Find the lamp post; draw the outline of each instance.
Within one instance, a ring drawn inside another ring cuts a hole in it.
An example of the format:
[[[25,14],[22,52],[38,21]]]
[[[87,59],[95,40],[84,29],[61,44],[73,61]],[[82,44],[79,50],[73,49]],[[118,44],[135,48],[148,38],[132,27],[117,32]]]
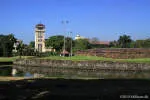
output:
[[[70,46],[71,47],[70,50],[71,54],[70,52],[71,55],[69,56],[72,56],[72,32],[70,32],[71,41]]]
[[[68,24],[70,22],[66,20],[67,21],[62,21],[62,23],[64,26],[64,42],[63,53],[64,58],[65,56],[65,40],[66,28],[66,24]]]

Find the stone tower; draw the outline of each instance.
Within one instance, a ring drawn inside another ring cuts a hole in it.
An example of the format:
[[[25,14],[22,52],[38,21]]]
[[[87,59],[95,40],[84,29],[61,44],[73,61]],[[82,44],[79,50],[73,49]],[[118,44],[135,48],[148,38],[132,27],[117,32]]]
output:
[[[37,24],[35,27],[35,50],[41,52],[45,52],[45,25],[41,24]]]

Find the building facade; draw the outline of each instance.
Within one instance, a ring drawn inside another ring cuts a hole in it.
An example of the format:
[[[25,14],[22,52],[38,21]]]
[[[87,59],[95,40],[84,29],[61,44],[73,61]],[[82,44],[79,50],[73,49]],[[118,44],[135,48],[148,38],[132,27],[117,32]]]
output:
[[[35,27],[35,51],[44,52],[55,52],[55,49],[52,47],[50,47],[46,48],[45,45],[45,25],[41,24],[37,24]]]
[[[77,34],[75,38],[75,40],[81,39],[85,39],[85,38],[81,36],[78,34]]]
[[[37,24],[35,27],[35,51],[44,52],[45,52],[45,25],[41,24]]]
[[[19,44],[23,43],[23,41],[21,40],[16,40],[16,41],[13,46],[14,48],[12,51],[12,52],[17,53],[17,48]]]

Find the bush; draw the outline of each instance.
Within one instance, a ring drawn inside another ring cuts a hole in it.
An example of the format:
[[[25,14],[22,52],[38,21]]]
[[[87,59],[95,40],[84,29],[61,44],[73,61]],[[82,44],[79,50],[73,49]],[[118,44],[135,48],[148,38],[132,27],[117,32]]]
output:
[[[56,52],[41,52],[43,53],[38,53],[37,56],[40,57],[44,57],[53,56],[57,56],[59,54]]]

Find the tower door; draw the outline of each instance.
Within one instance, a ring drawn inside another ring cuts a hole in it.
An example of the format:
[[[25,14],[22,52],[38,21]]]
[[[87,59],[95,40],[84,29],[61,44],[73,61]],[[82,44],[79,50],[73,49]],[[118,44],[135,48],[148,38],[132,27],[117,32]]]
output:
[[[42,52],[42,44],[38,44],[38,51]]]

